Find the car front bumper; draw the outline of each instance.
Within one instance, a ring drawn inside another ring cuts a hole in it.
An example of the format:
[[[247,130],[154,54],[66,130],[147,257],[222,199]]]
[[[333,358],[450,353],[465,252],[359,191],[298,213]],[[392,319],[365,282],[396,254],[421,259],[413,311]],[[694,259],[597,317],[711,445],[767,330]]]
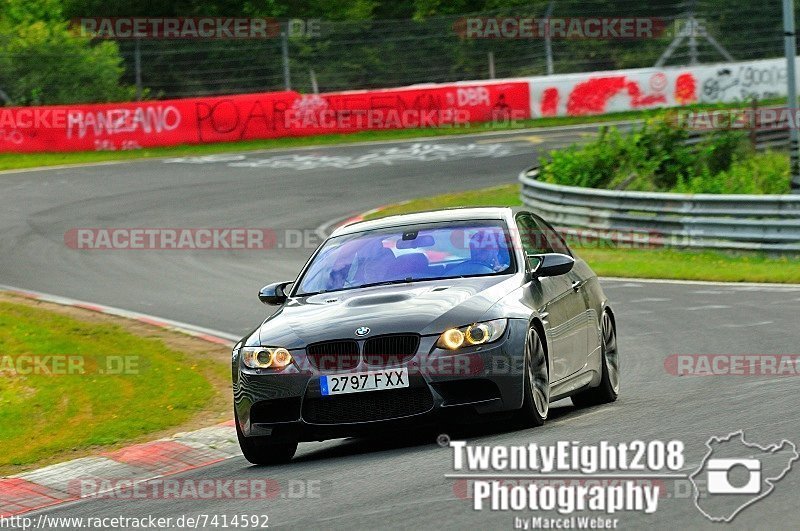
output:
[[[376,370],[374,366],[367,366],[362,359],[356,368],[342,371],[319,372],[307,363],[304,350],[291,351],[296,364],[279,373],[254,370],[242,366],[238,356],[234,356],[233,379],[234,407],[241,431],[246,437],[267,437],[277,440],[319,440],[379,433],[383,429],[408,427],[470,418],[477,414],[488,414],[519,409],[523,401],[524,344],[529,323],[521,319],[510,319],[503,337],[493,343],[450,351],[435,348],[436,336],[422,336],[416,355],[406,362],[380,368],[407,367],[409,374],[409,386],[405,388],[363,392],[331,396],[321,396],[320,381],[322,374],[349,374]]]

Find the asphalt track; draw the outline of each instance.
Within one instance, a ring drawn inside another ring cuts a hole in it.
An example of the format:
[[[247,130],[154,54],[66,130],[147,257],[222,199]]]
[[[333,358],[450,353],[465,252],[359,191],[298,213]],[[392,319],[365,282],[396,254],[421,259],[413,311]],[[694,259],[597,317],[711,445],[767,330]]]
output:
[[[421,196],[513,182],[517,173],[541,153],[581,138],[582,129],[318,148],[179,161],[157,160],[0,174],[0,284],[102,303],[235,334],[245,333],[267,314],[254,294],[264,283],[291,278],[313,249],[293,246],[264,251],[120,251],[74,250],[64,244],[64,233],[78,227],[258,227],[274,229],[281,244],[286,230],[312,232],[324,223],[388,203]],[[748,440],[763,445],[786,439],[799,443],[800,405],[796,377],[741,376],[677,377],[665,370],[665,359],[672,354],[796,354],[800,339],[797,314],[800,288],[606,280],[603,284],[617,312],[623,378],[621,399],[613,405],[577,410],[567,400],[557,404],[544,428],[514,432],[493,426],[452,433],[473,443],[510,444],[683,439],[686,445],[686,473],[693,471],[705,456],[707,439],[743,429]],[[281,496],[265,502],[242,499],[190,500],[85,500],[46,511],[51,516],[153,516],[268,514],[271,527],[312,528],[512,528],[514,516],[529,517],[533,513],[475,511],[461,493],[462,483],[444,477],[452,471],[452,450],[439,447],[427,432],[402,438],[336,441],[302,444],[293,464],[271,468],[252,467],[241,457],[183,474],[183,479],[273,479],[281,486]],[[800,472],[794,469],[778,483],[773,493],[736,516],[732,528],[790,529],[797,520]],[[616,516],[624,528],[716,527],[703,517],[686,491],[686,481],[670,482],[656,514],[627,513]],[[320,481],[318,497],[292,498],[288,487],[300,480]]]

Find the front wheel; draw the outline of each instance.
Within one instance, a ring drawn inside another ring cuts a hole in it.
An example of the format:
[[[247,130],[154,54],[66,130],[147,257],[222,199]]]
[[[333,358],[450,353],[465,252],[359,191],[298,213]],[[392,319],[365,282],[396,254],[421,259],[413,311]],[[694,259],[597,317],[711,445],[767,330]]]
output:
[[[288,443],[277,443],[269,442],[269,438],[265,437],[245,437],[240,429],[238,417],[235,413],[235,422],[238,441],[241,449],[244,456],[250,463],[258,465],[270,465],[287,463],[293,458],[298,446],[298,442]]]
[[[602,346],[602,371],[601,382],[597,387],[589,389],[571,397],[573,404],[579,407],[584,407],[617,401],[619,390],[619,359],[615,326],[610,314],[606,310],[603,314],[601,322]]]
[[[547,417],[549,409],[550,386],[548,365],[543,344],[537,331],[531,327],[525,342],[524,379],[524,396],[523,405],[518,414],[519,421],[525,427],[534,427],[543,425]]]

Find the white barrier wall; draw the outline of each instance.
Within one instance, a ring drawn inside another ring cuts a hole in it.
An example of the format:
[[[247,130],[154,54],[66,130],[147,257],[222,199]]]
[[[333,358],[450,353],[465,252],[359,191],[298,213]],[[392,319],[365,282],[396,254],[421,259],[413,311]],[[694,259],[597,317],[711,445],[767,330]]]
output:
[[[786,60],[781,58],[773,59],[678,68],[649,68],[534,77],[529,78],[532,117],[560,116],[577,116],[703,103],[750,101],[754,98],[761,99],[786,96]]]

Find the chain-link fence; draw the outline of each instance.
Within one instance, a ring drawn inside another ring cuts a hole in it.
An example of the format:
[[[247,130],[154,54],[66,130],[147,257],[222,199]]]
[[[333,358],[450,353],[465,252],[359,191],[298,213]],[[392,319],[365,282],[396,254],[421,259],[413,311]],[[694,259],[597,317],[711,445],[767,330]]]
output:
[[[774,57],[782,54],[782,17],[779,3],[738,3],[720,8],[720,2],[697,1],[649,4],[637,0],[566,2],[533,2],[532,7],[452,17],[435,17],[422,20],[393,20],[337,22],[315,21],[315,35],[281,35],[269,39],[247,40],[125,40],[118,42],[126,64],[126,82],[149,89],[150,96],[156,98],[278,90],[289,87],[304,92],[387,87],[423,83],[646,67],[657,64],[676,65]],[[626,19],[649,19],[662,29],[649,38],[615,38],[610,35],[518,38],[477,38],[467,36],[464,30],[467,19],[543,18],[548,16],[565,24],[596,17],[603,20]],[[675,40],[688,28],[686,39]]]
[[[147,37],[117,40],[124,67],[123,82],[139,88],[140,97],[165,98],[292,89],[305,92],[391,87],[423,83],[539,75],[667,65],[681,65],[782,56],[782,16],[779,1],[759,2],[736,0],[728,3],[706,0],[645,3],[638,0],[534,0],[524,7],[457,16],[433,17],[418,20],[314,21],[314,32],[281,31],[267,39],[168,39]],[[527,17],[540,21],[546,19],[564,24],[596,18],[605,21],[639,19],[653,20],[660,30],[645,38],[616,38],[612,35],[586,36],[560,35],[515,38],[502,35],[471,36],[467,30],[471,20],[521,20]],[[41,81],[45,93],[52,89],[44,77]],[[683,39],[675,39],[687,28],[701,31],[689,31]]]

